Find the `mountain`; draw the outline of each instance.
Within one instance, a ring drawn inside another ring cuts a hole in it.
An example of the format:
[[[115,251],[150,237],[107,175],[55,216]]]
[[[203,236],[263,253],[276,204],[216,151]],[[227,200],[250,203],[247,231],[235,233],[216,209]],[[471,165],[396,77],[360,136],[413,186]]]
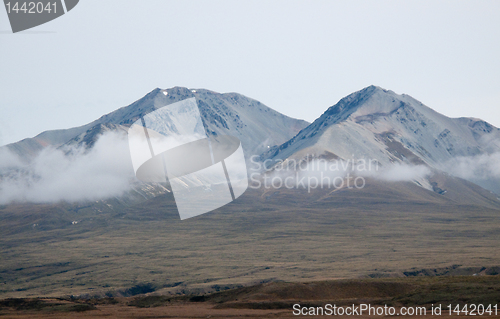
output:
[[[408,95],[399,95],[391,91],[374,86],[369,86],[342,99],[301,132],[287,142],[273,148],[262,155],[262,159],[270,159],[274,161],[289,159],[299,160],[309,156],[318,158],[324,156],[343,159],[375,159],[384,167],[399,163],[411,165],[424,165],[434,170],[446,172],[448,164],[459,158],[473,158],[477,156],[494,154],[500,152],[500,129],[482,120],[470,118],[449,118],[435,111]],[[432,189],[432,181],[428,181],[426,188]],[[492,185],[491,181],[480,186],[487,187]],[[494,191],[500,193],[498,186]]]
[[[235,93],[220,94],[205,90],[190,90],[185,88],[157,89],[136,102],[84,126],[67,130],[49,131],[8,147],[29,159],[49,145],[72,151],[72,146],[86,147],[89,153],[75,152],[82,158],[58,159],[51,155],[34,165],[35,175],[29,176],[30,166],[17,168],[12,174],[27,183],[7,182],[1,191],[34,190],[44,200],[27,200],[24,191],[19,200],[0,203],[0,256],[0,297],[73,296],[90,299],[94,296],[118,296],[123,292],[155,292],[160,294],[201,293],[261,282],[280,281],[305,281],[344,278],[393,276],[408,271],[417,274],[424,269],[460,269],[459,265],[475,269],[474,274],[498,267],[500,258],[497,253],[500,202],[495,195],[476,184],[447,173],[443,165],[458,158],[474,158],[492,155],[498,152],[498,129],[478,119],[450,119],[432,110],[410,97],[372,86],[348,96],[330,108],[311,125],[279,114],[256,101]],[[327,159],[376,158],[385,168],[401,164],[427,167],[433,174],[424,181],[388,181],[368,176],[364,188],[315,189],[251,187],[233,202],[210,212],[184,221],[180,221],[174,194],[162,186],[135,182],[126,194],[102,195],[116,185],[111,180],[122,176],[123,158],[129,158],[128,149],[121,149],[112,143],[101,143],[109,131],[125,133],[131,123],[158,107],[195,96],[209,134],[232,134],[240,138],[246,150],[251,149],[256,154],[274,144],[279,144],[261,155],[262,159],[303,159],[308,155]],[[66,193],[54,199],[44,198],[57,192]],[[99,149],[105,157],[91,156]],[[92,198],[95,189],[101,198]],[[80,196],[85,192],[90,193],[88,198]],[[66,168],[76,166],[76,171]]]
[[[189,98],[196,97],[202,118],[208,132],[213,135],[225,134],[235,136],[239,138],[247,155],[259,154],[270,146],[284,143],[309,124],[305,121],[291,118],[279,113],[257,101],[236,93],[230,93],[222,94],[202,89],[193,90],[181,87],[175,87],[167,90],[155,89],[139,100],[127,106],[105,115],[94,121],[83,126],[67,129],[46,131],[33,138],[29,138],[6,146],[10,150],[27,160],[34,157],[43,149],[48,146],[58,147],[67,143],[74,145],[85,143],[87,147],[94,144],[96,136],[108,130],[125,130],[140,117],[169,104]]]

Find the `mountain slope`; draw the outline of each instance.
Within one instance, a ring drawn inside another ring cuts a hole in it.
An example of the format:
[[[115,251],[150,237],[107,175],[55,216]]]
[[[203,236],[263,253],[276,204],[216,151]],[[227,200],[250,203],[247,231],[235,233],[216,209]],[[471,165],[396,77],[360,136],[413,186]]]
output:
[[[298,151],[310,148],[311,152],[327,150],[343,158],[371,156],[385,162],[389,159],[395,159],[399,156],[388,147],[389,141],[400,143],[407,149],[426,163],[432,166],[437,166],[444,161],[457,156],[472,156],[487,152],[500,152],[500,129],[480,120],[466,118],[452,119],[438,113],[407,95],[399,95],[375,86],[371,86],[346,97],[330,108],[319,118],[294,138],[268,153],[273,158],[287,158]]]
[[[295,159],[302,159],[307,156],[318,157],[326,154],[341,159],[375,159],[383,166],[389,166],[395,163],[422,164],[438,170],[444,169],[447,163],[459,157],[469,157],[500,152],[500,130],[482,120],[466,118],[452,119],[434,111],[408,95],[401,95],[375,86],[371,86],[345,97],[330,108],[319,118],[289,141],[266,152],[261,158],[274,160]]]
[[[33,138],[27,139],[5,146],[23,158],[29,159],[34,157],[44,148],[48,146],[59,146],[77,138],[84,140],[86,134],[94,134],[102,124],[112,124],[127,127],[142,116],[166,105],[192,97],[196,97],[202,117],[208,131],[212,134],[227,134],[239,137],[242,142],[245,151],[252,155],[262,152],[270,145],[280,144],[288,140],[309,124],[304,121],[291,118],[277,112],[257,101],[236,93],[221,94],[207,90],[191,90],[180,87],[175,87],[170,89],[162,90],[158,88],[152,91],[142,98],[126,107],[121,108],[85,125],[71,129],[46,131]]]

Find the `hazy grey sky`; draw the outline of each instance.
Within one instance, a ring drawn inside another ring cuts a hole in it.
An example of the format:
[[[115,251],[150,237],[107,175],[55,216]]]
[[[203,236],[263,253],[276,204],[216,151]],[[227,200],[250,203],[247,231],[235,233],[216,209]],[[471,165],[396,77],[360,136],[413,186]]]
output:
[[[185,86],[191,88],[204,88],[220,92],[237,92],[256,99],[287,115],[312,121],[342,97],[372,84],[400,93],[407,93],[443,114],[454,117],[469,116],[482,118],[500,128],[500,1],[256,1],[185,1],[152,0],[140,1],[106,0],[81,0],[74,9],[60,18],[25,32],[12,35],[5,10],[0,7],[0,145],[31,137],[45,130],[72,127],[88,123],[104,114],[131,103],[157,87]]]

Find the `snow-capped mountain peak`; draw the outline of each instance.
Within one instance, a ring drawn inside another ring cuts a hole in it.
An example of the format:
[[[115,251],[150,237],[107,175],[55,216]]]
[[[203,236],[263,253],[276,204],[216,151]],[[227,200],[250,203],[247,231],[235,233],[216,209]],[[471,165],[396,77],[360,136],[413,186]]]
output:
[[[309,124],[305,121],[291,118],[276,111],[257,101],[237,93],[227,93],[223,94],[204,89],[190,89],[183,87],[175,87],[167,89],[156,88],[137,101],[129,105],[102,116],[98,119],[83,126],[61,130],[46,131],[32,138],[8,145],[6,147],[23,158],[33,158],[43,149],[48,146],[58,147],[67,143],[73,144],[88,140],[85,136],[89,134],[93,135],[96,131],[95,127],[105,124],[112,124],[125,129],[143,116],[155,110],[189,98],[196,98],[207,134],[212,136],[221,135],[232,135],[239,138],[247,155],[258,154],[264,151],[267,147],[283,143],[292,137]],[[167,118],[157,120],[169,122]]]
[[[342,99],[291,140],[262,154],[262,159],[284,160],[290,158],[298,160],[308,157],[320,157],[325,154],[343,159],[373,159],[386,166],[394,163],[423,164],[435,169],[442,169],[447,162],[458,157],[467,157],[500,152],[500,130],[481,120],[466,118],[450,118],[431,109],[409,95],[400,94],[374,86],[369,86]]]

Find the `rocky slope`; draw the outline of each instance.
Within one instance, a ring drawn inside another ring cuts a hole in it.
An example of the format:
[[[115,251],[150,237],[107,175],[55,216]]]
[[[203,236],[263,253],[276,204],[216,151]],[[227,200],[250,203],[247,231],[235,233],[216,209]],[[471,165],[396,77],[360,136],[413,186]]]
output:
[[[264,153],[261,159],[270,159],[274,161],[326,156],[330,158],[351,159],[375,159],[383,166],[389,166],[395,163],[404,163],[410,165],[425,165],[434,170],[443,170],[453,174],[449,164],[457,159],[466,158],[473,159],[479,156],[494,154],[500,152],[500,129],[482,120],[470,118],[449,118],[435,111],[408,95],[402,95],[374,86],[369,86],[342,99],[291,140]],[[484,187],[491,186],[491,181],[482,185]]]
[[[9,149],[25,159],[30,159],[34,157],[43,149],[48,146],[58,147],[67,143],[74,145],[84,141],[91,145],[98,132],[102,133],[103,125],[112,130],[123,130],[144,115],[164,106],[189,98],[195,97],[197,101],[204,123],[209,134],[226,134],[236,136],[241,140],[246,154],[259,154],[270,146],[284,143],[309,124],[305,121],[291,118],[279,113],[257,101],[236,93],[230,93],[222,94],[202,89],[192,90],[181,87],[176,87],[164,90],[157,88],[139,100],[127,106],[105,115],[90,123],[79,127],[62,130],[46,131],[33,138],[27,139],[5,146]]]

